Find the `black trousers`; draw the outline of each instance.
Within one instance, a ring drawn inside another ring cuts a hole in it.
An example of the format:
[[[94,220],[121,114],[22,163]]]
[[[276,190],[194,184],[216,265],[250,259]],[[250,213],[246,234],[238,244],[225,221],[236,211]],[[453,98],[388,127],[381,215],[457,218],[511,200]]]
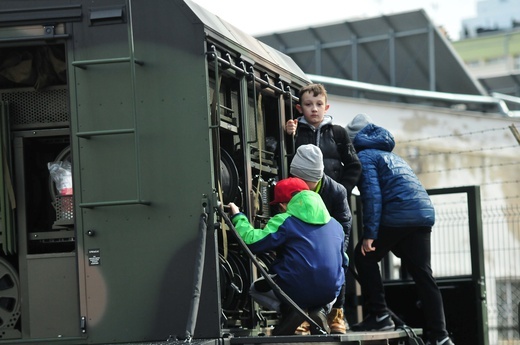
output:
[[[344,307],[345,302],[346,284],[345,282],[342,287],[337,297],[336,301],[333,305],[332,308],[338,308],[340,309]],[[346,275],[345,273],[345,277],[346,279]]]
[[[447,336],[445,318],[442,297],[432,273],[431,264],[431,227],[418,227],[396,228],[380,227],[378,237],[373,243],[376,250],[365,255],[361,253],[362,240],[356,245],[354,256],[355,265],[359,275],[359,280],[368,313],[375,315],[379,315],[388,311],[381,274],[378,264],[390,251],[400,258],[415,282],[418,295],[422,304],[427,329],[430,333],[431,339],[441,339]]]

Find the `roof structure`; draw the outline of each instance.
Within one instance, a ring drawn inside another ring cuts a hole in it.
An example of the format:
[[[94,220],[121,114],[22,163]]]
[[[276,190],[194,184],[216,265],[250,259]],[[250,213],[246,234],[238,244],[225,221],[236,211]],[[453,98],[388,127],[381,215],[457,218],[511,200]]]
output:
[[[314,26],[292,31],[274,33],[256,37],[261,41],[286,54],[294,60],[307,75],[312,75],[403,89],[428,91],[436,93],[445,93],[488,97],[486,90],[476,78],[472,77],[446,37],[436,28],[423,9],[402,13],[358,20],[339,22],[321,26]],[[332,83],[327,85],[328,91],[342,96],[408,103],[425,103],[442,106],[452,106],[457,100],[447,102],[414,95],[408,96],[406,92],[397,93],[373,91],[369,88],[343,87]]]
[[[478,79],[481,83],[492,95],[497,93],[514,96],[520,95],[520,73],[511,73],[502,75],[490,77],[482,77]],[[515,109],[520,109],[520,105]]]
[[[246,52],[257,57],[257,60],[262,60],[267,64],[275,65],[298,77],[303,81],[308,81],[306,75],[294,61],[281,52],[251,36],[215,15],[191,0],[184,0],[184,1],[208,30],[209,35],[214,34],[222,40],[226,40],[236,47],[239,54]]]

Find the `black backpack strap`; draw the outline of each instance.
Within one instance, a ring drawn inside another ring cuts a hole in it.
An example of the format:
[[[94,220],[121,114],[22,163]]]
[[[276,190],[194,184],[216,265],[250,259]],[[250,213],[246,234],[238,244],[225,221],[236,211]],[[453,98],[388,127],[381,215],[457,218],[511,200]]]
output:
[[[340,153],[340,157],[343,163],[347,162],[346,152],[348,152],[347,144],[347,140],[346,136],[347,134],[345,129],[339,125],[332,125],[332,132],[333,138],[338,148],[338,152]]]
[[[347,190],[349,198],[350,197],[352,190],[357,184],[361,170],[361,165],[354,146],[348,136],[346,129],[339,125],[332,125],[331,131],[333,138],[336,143],[339,154],[339,157],[344,166],[344,171],[338,182],[342,184]]]
[[[347,143],[346,134],[346,130],[342,127],[339,125],[333,124],[335,125],[332,125],[333,136],[335,141],[338,146],[345,146]]]

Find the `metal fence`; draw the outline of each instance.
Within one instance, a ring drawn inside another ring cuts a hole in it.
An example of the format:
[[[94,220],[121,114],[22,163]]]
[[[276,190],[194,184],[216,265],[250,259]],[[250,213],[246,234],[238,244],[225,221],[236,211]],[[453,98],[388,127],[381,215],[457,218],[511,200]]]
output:
[[[468,122],[466,118],[464,124],[460,123],[460,130],[451,130],[447,128],[427,137],[418,133],[416,138],[402,136],[396,152],[407,159],[426,188],[446,188],[459,186],[465,184],[479,186],[481,196],[479,221],[481,221],[482,253],[485,279],[489,345],[520,345],[520,326],[519,322],[520,304],[520,181],[518,173],[520,140],[515,123],[509,123],[478,121]],[[436,277],[442,279],[446,277],[470,275],[472,270],[471,237],[469,231],[471,227],[468,211],[467,194],[431,195],[436,211],[436,223],[432,231],[432,268]]]
[[[520,288],[520,205],[506,205],[495,203],[482,204],[481,210],[484,253],[485,276],[487,295],[487,309],[489,336],[489,345],[520,345],[519,322]],[[468,213],[464,195],[437,195],[432,197],[436,208],[436,223],[432,232],[432,267],[437,278],[471,274],[471,258],[468,226]]]
[[[520,204],[501,204],[494,202],[482,204],[480,213],[483,245],[482,252],[477,254],[483,257],[485,277],[487,310],[488,335],[489,345],[520,345]],[[470,277],[472,273],[472,257],[471,238],[470,229],[475,227],[470,224],[467,195],[463,193],[455,194],[441,194],[431,195],[436,211],[436,222],[432,230],[432,267],[436,278],[440,280],[461,277]],[[400,260],[391,254],[389,267],[387,271],[383,273],[385,281],[398,280],[402,274]],[[458,308],[453,305],[447,305],[445,309]]]
[[[520,344],[519,324],[520,290],[520,205],[496,205],[488,204],[483,209],[482,216],[484,233],[486,281],[488,294],[488,314],[490,334],[490,344],[507,345]]]

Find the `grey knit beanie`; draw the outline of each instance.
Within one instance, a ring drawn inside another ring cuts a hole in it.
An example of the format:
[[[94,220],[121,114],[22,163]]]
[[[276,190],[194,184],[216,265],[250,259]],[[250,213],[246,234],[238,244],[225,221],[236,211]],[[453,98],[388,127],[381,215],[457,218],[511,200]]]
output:
[[[324,165],[322,152],[317,146],[310,144],[299,146],[290,166],[290,174],[294,176],[310,182],[318,182],[323,177]]]
[[[357,114],[352,120],[345,128],[348,134],[351,141],[353,141],[358,132],[364,128],[368,124],[373,122],[371,118],[368,115],[364,114]]]

